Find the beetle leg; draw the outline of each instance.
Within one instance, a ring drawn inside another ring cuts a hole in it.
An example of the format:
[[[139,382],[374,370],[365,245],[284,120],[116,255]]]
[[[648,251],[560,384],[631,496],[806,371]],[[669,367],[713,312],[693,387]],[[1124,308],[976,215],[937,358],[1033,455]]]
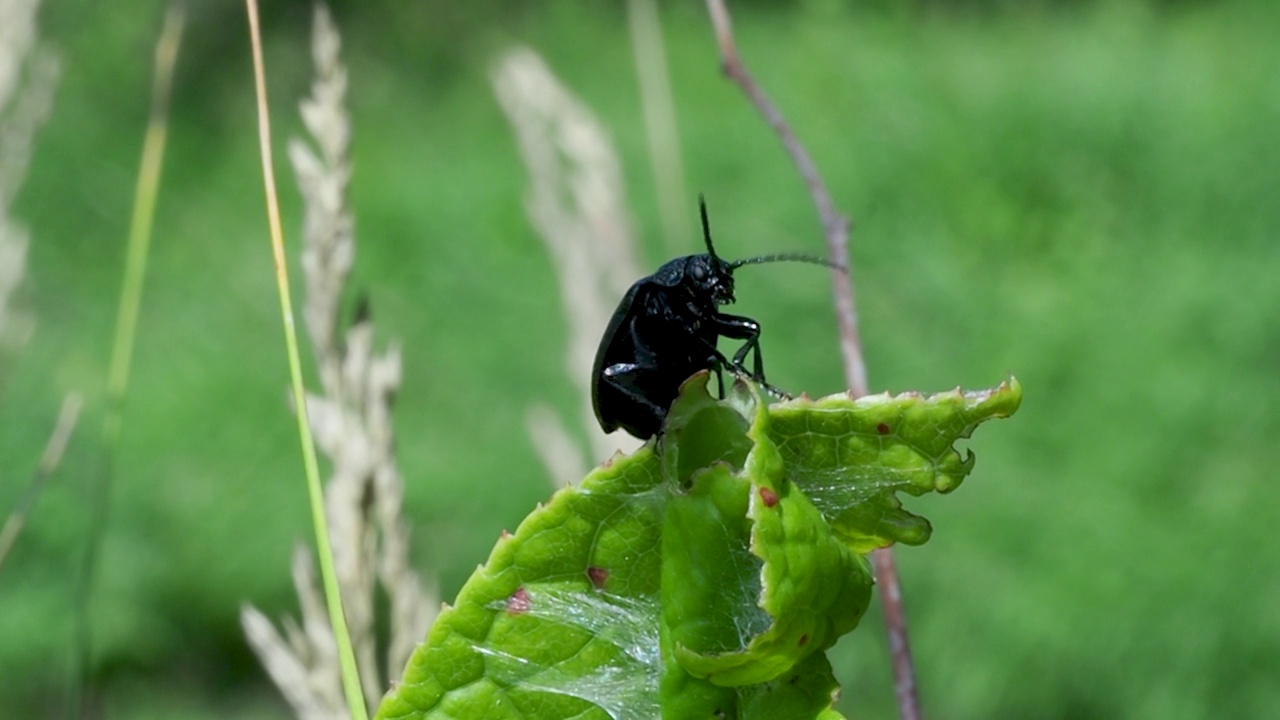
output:
[[[767,382],[764,376],[762,357],[759,344],[760,326],[756,321],[746,317],[717,313],[715,318],[719,335],[733,339],[742,339],[746,341],[735,354],[732,363],[725,363],[736,372],[748,374],[744,364],[748,354],[752,354],[753,368],[749,376],[768,393],[784,400],[791,400],[792,396]]]
[[[740,349],[735,353],[732,363],[733,367],[746,374],[744,362],[749,354],[753,354],[753,366],[750,376],[754,380],[763,384],[764,380],[763,362],[759,347],[760,326],[757,322],[749,318],[721,313],[717,313],[715,317],[717,334],[732,339],[740,339],[746,341]]]
[[[725,396],[723,373],[724,368],[727,364],[726,359],[717,352],[717,353],[708,359],[708,366],[715,375],[717,379],[718,393],[717,397],[724,400]]]
[[[667,413],[667,408],[661,407],[649,399],[645,390],[636,386],[635,382],[641,374],[656,368],[636,363],[619,363],[606,367],[602,372],[603,380],[633,401],[642,406],[660,423]]]
[[[759,384],[765,391],[777,398],[784,401],[792,400],[794,398],[790,394],[764,381],[760,381]]]
[[[759,346],[758,336],[750,338],[735,354],[734,361],[740,368],[748,353],[753,351],[753,368],[751,376],[753,379],[761,383],[765,381],[761,354]]]

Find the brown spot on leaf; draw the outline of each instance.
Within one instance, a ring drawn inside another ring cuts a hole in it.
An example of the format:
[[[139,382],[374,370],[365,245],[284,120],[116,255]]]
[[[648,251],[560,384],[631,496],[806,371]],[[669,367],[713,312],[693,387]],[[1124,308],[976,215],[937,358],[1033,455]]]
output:
[[[799,638],[799,642],[798,646],[802,647],[807,644],[809,638],[809,634],[804,634]]]
[[[772,489],[765,487],[760,487],[758,492],[762,500],[766,506],[772,508],[777,504],[779,499],[777,493]]]
[[[877,424],[876,429],[879,434],[884,435],[889,434],[891,430],[890,426],[887,424],[882,422]]]
[[[587,575],[595,589],[602,589],[609,576],[609,572],[605,569],[600,567],[589,566],[586,571]]]
[[[528,611],[531,607],[531,601],[524,587],[520,587],[508,598],[506,610],[509,615],[519,615]]]

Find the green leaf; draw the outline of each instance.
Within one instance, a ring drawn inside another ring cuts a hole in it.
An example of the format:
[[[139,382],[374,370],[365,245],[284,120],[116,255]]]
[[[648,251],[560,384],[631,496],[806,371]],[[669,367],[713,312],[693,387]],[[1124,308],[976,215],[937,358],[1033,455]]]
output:
[[[917,497],[927,492],[949,493],[958,487],[974,466],[974,454],[960,455],[953,443],[969,437],[975,427],[986,420],[1011,416],[1020,405],[1022,390],[1015,378],[992,389],[965,393],[959,389],[926,397],[912,391],[894,397],[886,393],[852,400],[844,394],[816,400],[802,399],[770,408],[770,435],[779,447],[789,477],[819,508],[838,536],[860,553],[899,542],[918,546],[928,540],[932,529],[927,520],[903,510],[896,493],[902,491]]]
[[[713,400],[702,377],[688,383],[670,412],[664,439],[595,469],[579,486],[562,489],[525,519],[514,535],[504,535],[414,653],[400,683],[384,700],[377,717],[422,720],[729,718],[744,720],[838,720],[830,705],[837,686],[823,651],[856,626],[869,605],[871,577],[863,552],[893,542],[920,543],[928,538],[928,523],[902,509],[894,493],[950,492],[972,469],[973,457],[961,457],[952,445],[985,419],[1012,414],[1022,397],[1016,381],[982,393],[802,399],[766,408],[755,389],[738,383],[725,401]]]
[[[839,636],[853,629],[869,603],[872,581],[868,564],[834,536],[820,513],[787,477],[787,468],[770,436],[771,412],[758,412],[748,435],[753,445],[740,473],[722,464],[707,469],[685,482],[668,503],[663,538],[662,608],[681,669],[718,685],[739,686],[765,682],[784,674],[801,659],[834,643]],[[674,431],[683,454],[690,440]],[[681,421],[681,405],[693,404],[679,400],[672,413]]]

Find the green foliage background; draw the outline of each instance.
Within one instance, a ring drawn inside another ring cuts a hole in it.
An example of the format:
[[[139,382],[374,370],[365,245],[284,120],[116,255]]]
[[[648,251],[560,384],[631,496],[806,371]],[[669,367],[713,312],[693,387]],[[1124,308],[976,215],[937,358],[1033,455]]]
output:
[[[807,1],[734,5],[739,42],[748,62],[814,153],[840,206],[855,218],[855,273],[873,390],[986,387],[1015,371],[1028,395],[1017,419],[978,439],[978,473],[954,498],[911,501],[935,523],[934,543],[899,552],[926,708],[939,717],[1263,717],[1280,703],[1280,577],[1273,557],[1280,398],[1280,133],[1280,15],[1272,2],[869,3]],[[450,597],[504,528],[512,528],[550,488],[523,430],[523,410],[536,399],[570,410],[577,390],[562,371],[563,323],[549,260],[522,213],[525,173],[486,79],[495,54],[515,41],[534,46],[609,126],[623,159],[634,218],[650,265],[664,261],[623,6],[594,3],[423,2],[336,7],[346,40],[356,126],[355,200],[360,247],[354,283],[369,294],[381,333],[404,340],[405,379],[397,420],[418,564],[436,569]],[[179,65],[171,136],[94,614],[98,703],[108,718],[286,718],[287,710],[245,647],[235,616],[245,600],[278,615],[295,609],[287,571],[291,544],[309,534],[265,233],[243,7],[196,2]],[[0,576],[0,715],[43,718],[57,711],[70,648],[73,568],[85,539],[87,485],[100,469],[101,395],[161,4],[134,0],[122,5],[48,4],[44,35],[63,52],[65,75],[19,208],[34,234],[23,301],[40,322],[30,346],[0,363],[0,510],[12,506],[35,463],[64,391],[87,390],[91,402],[69,455]],[[708,193],[725,254],[820,247],[815,213],[775,139],[720,74],[701,3],[664,3],[664,23],[689,188]],[[780,266],[741,273],[737,311],[761,320],[772,382],[818,395],[841,387],[828,289],[809,268]],[[309,81],[309,2],[269,7],[267,59],[278,140],[297,130],[296,103]],[[862,718],[893,716],[884,642],[874,617],[833,652],[844,711]],[[297,199],[286,181],[286,230],[298,237]],[[684,247],[698,247],[694,217]]]

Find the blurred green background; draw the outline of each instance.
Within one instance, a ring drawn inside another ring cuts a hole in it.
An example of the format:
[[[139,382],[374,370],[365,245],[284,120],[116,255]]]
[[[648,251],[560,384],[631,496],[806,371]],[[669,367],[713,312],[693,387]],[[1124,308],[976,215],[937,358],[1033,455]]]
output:
[[[839,2],[734,3],[739,48],[814,155],[840,207],[856,220],[852,252],[872,390],[984,388],[1015,372],[1027,392],[1021,413],[976,435],[976,473],[955,496],[910,501],[935,524],[932,543],[899,551],[925,712],[936,718],[1262,718],[1280,709],[1280,585],[1274,531],[1280,524],[1280,321],[1280,8],[1273,2]],[[563,372],[565,326],[549,257],[522,212],[527,177],[486,75],[499,51],[517,42],[533,46],[609,127],[625,168],[630,206],[648,267],[665,258],[623,4],[618,2],[339,3],[355,123],[356,288],[369,293],[381,337],[403,340],[405,376],[396,421],[417,565],[436,573],[450,598],[496,538],[549,494],[549,483],[524,431],[524,409],[543,400],[571,414],[579,390]],[[287,569],[292,545],[310,534],[295,427],[285,402],[286,373],[263,206],[244,10],[239,3],[195,2],[179,62],[171,134],[93,613],[95,707],[111,718],[288,718],[288,710],[244,644],[236,613],[248,601],[275,616],[296,611]],[[17,212],[34,232],[21,304],[38,318],[32,342],[0,365],[0,512],[17,502],[66,390],[86,391],[89,403],[69,453],[0,574],[0,717],[47,717],[59,712],[71,646],[74,568],[86,540],[88,487],[101,465],[102,394],[162,3],[134,0],[122,3],[46,2],[42,34],[63,55],[64,75]],[[771,133],[721,74],[702,2],[661,4],[688,187],[708,194],[725,255],[822,247],[808,196]],[[772,382],[818,395],[842,389],[828,285],[812,268],[780,266],[741,273],[736,311],[761,320]],[[266,8],[267,62],[280,162],[310,78],[310,3],[289,1]],[[863,719],[895,717],[881,624],[874,618],[834,650],[844,712]],[[286,229],[296,246],[301,217],[290,171],[280,165]],[[686,248],[700,246],[692,216]]]

